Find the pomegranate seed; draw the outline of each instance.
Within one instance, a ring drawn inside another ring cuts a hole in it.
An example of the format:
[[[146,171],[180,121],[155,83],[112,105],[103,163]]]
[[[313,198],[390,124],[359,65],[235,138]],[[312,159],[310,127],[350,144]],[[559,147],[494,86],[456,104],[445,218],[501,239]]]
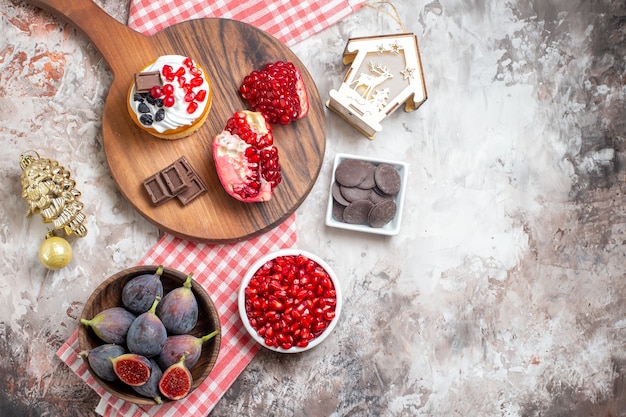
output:
[[[160,98],[163,94],[161,87],[157,86],[153,86],[150,90],[150,95],[154,98]]]
[[[191,86],[193,87],[197,87],[203,84],[204,82],[203,78],[198,76],[194,76],[190,81]]]
[[[163,105],[166,107],[172,107],[175,103],[175,99],[173,95],[167,95],[163,100]]]
[[[187,57],[183,60],[183,64],[188,68],[190,68],[194,67],[194,64],[192,59],[188,57]]]
[[[207,91],[205,90],[199,90],[196,94],[196,100],[200,102],[202,102],[206,99]]]
[[[188,114],[191,114],[195,112],[198,108],[199,107],[197,102],[193,101],[191,102],[190,102],[186,110]]]
[[[162,88],[162,93],[167,96],[171,95],[174,93],[174,89],[173,85],[169,84],[165,84]]]
[[[173,73],[173,69],[170,64],[165,64],[162,68],[162,75],[167,77]]]
[[[186,71],[184,67],[181,67],[177,69],[177,71],[173,74],[177,77],[181,77],[185,75],[186,73]]]

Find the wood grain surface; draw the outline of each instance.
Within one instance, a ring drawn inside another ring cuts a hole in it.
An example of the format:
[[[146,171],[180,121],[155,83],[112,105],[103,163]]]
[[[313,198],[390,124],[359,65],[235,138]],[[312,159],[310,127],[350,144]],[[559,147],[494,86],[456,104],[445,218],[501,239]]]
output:
[[[308,195],[319,174],[324,156],[326,140],[324,108],[314,81],[308,71],[291,50],[275,38],[245,23],[226,19],[208,18],[189,21],[168,28],[150,37],[137,33],[109,16],[92,1],[52,0],[27,0],[32,4],[42,8],[72,23],[88,37],[111,67],[114,79],[108,94],[103,115],[103,144],[111,174],[121,192],[143,216],[162,230],[179,237],[194,241],[210,243],[225,243],[244,240],[270,230],[292,214]],[[310,110],[307,116],[287,126],[274,126],[275,144],[279,151],[284,181],[276,187],[273,199],[263,203],[242,203],[229,196],[223,189],[217,176],[211,150],[212,138],[222,130],[227,120],[233,113],[246,107],[237,90],[245,75],[269,62],[290,60],[300,69],[309,94]],[[160,56],[168,54],[191,56],[205,70],[213,85],[213,104],[206,123],[199,131],[186,138],[170,141],[156,138],[140,130],[131,120],[126,108],[126,96],[134,74]],[[185,156],[207,185],[209,191],[185,207],[176,198],[158,207],[153,205],[143,186],[143,180],[171,164],[181,156]]]

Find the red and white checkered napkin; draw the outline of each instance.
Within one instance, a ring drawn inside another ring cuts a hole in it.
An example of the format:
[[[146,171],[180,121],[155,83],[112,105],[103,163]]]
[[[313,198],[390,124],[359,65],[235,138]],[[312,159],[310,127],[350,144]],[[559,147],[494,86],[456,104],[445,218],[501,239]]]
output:
[[[165,28],[174,24],[195,18],[216,17],[238,20],[248,23],[272,35],[288,45],[292,45],[312,35],[341,20],[362,6],[365,0],[243,0],[239,1],[217,0],[131,0],[128,26],[137,31],[148,35],[152,35]]]
[[[139,406],[116,398],[102,388],[90,374],[82,359],[77,356],[80,351],[78,343],[78,330],[65,342],[57,352],[57,356],[102,397],[101,401],[96,411],[105,416],[143,417],[162,416],[200,416],[207,415],[259,350],[259,346],[247,334],[238,314],[237,297],[238,288],[245,272],[258,257],[278,249],[296,247],[295,213],[280,225],[264,234],[246,241],[233,244],[209,245],[190,242],[166,234],[149,252],[139,264],[162,265],[187,273],[193,272],[195,281],[201,285],[211,297],[220,316],[222,335],[220,352],[215,366],[205,381],[185,399],[156,406]]]

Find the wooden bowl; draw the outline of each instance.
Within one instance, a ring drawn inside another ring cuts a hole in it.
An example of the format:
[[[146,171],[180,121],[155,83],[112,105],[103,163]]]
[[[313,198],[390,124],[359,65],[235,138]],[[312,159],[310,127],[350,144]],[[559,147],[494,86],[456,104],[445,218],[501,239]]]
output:
[[[137,276],[156,272],[158,266],[145,265],[133,267],[119,272],[110,277],[99,286],[88,299],[82,312],[81,319],[91,319],[100,312],[111,307],[122,306],[121,295],[124,285],[131,279]],[[204,289],[194,281],[192,281],[192,290],[198,302],[199,309],[198,322],[190,333],[197,337],[203,336],[217,329],[221,329],[218,313],[211,299]],[[214,367],[220,350],[221,334],[219,334],[203,344],[201,356],[198,362],[190,370],[193,377],[192,391],[202,383]],[[119,381],[110,382],[100,379],[92,370],[87,361],[84,362],[93,376],[103,388],[113,395],[126,401],[142,405],[156,405],[153,399],[139,395],[130,387]],[[187,274],[165,267],[161,277],[164,294],[183,285]],[[95,334],[89,326],[80,325],[78,338],[81,351],[88,351],[104,343]],[[166,398],[162,397],[164,403],[169,402]]]

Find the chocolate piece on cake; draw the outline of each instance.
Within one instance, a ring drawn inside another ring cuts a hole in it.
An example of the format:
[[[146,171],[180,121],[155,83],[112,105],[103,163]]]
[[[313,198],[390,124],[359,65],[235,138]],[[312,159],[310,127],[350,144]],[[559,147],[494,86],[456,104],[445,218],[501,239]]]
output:
[[[162,87],[162,82],[161,77],[159,71],[151,71],[145,72],[136,73],[134,77],[135,79],[135,91],[138,93],[149,93],[153,86],[157,86]]]

